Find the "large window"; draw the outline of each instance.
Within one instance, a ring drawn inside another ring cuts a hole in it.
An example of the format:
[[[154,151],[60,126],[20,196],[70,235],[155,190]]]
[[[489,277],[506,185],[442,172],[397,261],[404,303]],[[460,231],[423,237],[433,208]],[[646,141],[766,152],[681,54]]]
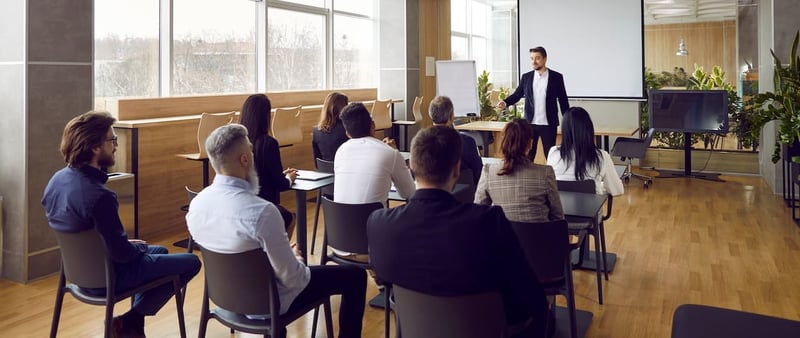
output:
[[[94,66],[95,98],[111,97],[151,97],[159,95],[159,24],[158,1],[124,0],[96,0],[95,11],[103,15],[95,15],[95,35]]]
[[[480,74],[484,69],[490,73],[490,79],[495,88],[504,87],[511,87],[516,81],[513,74],[513,68],[516,63],[514,56],[516,36],[515,26],[516,18],[516,5],[507,1],[493,0],[451,0],[451,55],[453,60],[476,60],[476,72]]]
[[[337,88],[374,87],[377,82],[376,22],[374,13],[378,0],[271,0],[259,1],[237,0],[95,0],[95,98],[136,97],[230,93],[250,93],[265,88],[271,91]]]
[[[325,16],[313,14],[274,8],[270,8],[268,12],[268,20],[267,89],[271,91],[284,90],[300,90],[325,88]]]
[[[175,0],[173,12],[173,95],[179,95],[208,93],[253,92],[256,86],[256,44],[255,40],[256,8],[253,2],[242,1],[194,0]]]

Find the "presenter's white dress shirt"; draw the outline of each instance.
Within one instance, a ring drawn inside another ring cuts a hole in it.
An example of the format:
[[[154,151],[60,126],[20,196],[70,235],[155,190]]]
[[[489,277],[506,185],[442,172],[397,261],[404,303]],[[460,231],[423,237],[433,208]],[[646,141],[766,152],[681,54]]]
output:
[[[532,82],[534,97],[534,114],[532,124],[539,125],[548,125],[546,109],[546,94],[549,77],[549,70],[547,70],[542,74],[534,70],[533,83]]]

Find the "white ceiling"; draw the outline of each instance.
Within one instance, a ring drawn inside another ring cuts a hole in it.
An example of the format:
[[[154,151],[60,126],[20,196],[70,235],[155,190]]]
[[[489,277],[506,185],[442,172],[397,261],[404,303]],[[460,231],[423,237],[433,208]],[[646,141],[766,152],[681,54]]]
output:
[[[730,20],[735,20],[737,16],[737,7],[741,5],[746,6],[752,5],[755,0],[644,0],[644,16],[645,24],[657,24],[680,23],[700,22]]]

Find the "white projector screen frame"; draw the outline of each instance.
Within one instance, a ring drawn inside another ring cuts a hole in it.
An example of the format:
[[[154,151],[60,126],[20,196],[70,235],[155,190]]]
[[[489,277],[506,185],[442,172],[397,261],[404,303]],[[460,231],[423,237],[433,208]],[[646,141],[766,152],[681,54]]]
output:
[[[531,70],[529,49],[538,46],[544,47],[548,55],[546,66],[563,74],[567,93],[570,98],[640,100],[644,98],[644,73],[643,0],[519,0],[518,4],[519,44],[519,65],[520,75]]]
[[[437,96],[448,96],[454,104],[454,115],[459,117],[480,115],[478,98],[476,64],[474,60],[441,60],[436,62],[436,90]]]

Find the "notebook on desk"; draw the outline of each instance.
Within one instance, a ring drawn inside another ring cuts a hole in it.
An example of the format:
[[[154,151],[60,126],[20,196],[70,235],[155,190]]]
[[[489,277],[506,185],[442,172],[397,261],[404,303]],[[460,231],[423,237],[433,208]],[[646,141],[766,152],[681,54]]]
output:
[[[304,170],[298,170],[296,179],[301,180],[315,181],[327,178],[333,176],[333,174],[331,173],[327,173],[314,171]]]

